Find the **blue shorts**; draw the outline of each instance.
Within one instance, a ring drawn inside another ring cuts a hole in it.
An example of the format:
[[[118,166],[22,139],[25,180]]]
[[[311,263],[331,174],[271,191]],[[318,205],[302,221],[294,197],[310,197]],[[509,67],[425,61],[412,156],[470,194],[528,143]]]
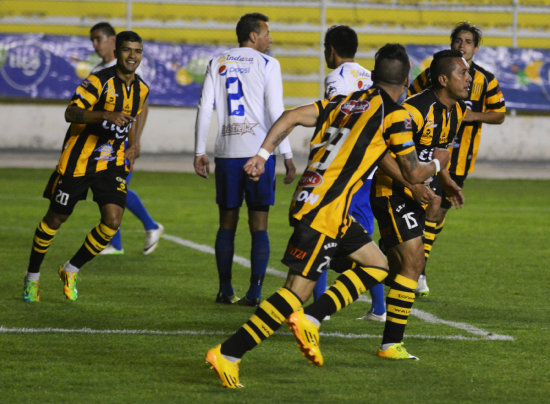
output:
[[[244,197],[249,210],[258,210],[262,207],[264,211],[266,207],[274,204],[275,188],[275,157],[271,156],[266,162],[265,167],[265,171],[257,182],[250,180],[242,168],[249,158],[215,158],[216,200],[219,207],[226,210],[241,207]]]
[[[365,180],[365,182],[352,198],[352,200],[349,211],[351,215],[360,223],[369,234],[374,233],[374,216],[372,212],[370,201],[370,191],[372,180]]]

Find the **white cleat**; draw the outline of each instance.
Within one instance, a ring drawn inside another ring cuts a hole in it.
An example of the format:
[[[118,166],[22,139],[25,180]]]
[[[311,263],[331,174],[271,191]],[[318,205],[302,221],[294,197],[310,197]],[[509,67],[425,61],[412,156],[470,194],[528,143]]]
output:
[[[123,255],[124,253],[124,249],[118,250],[120,249],[117,249],[110,244],[109,244],[98,254],[105,255]]]
[[[420,275],[415,293],[417,297],[429,296],[430,291],[427,284],[426,276],[424,275]]]
[[[375,314],[371,309],[370,311],[366,313],[363,317],[357,318],[359,320],[367,320],[379,322],[385,322],[387,317],[386,312],[380,315]]]
[[[156,229],[146,231],[145,243],[143,251],[143,255],[148,255],[152,253],[156,249],[161,238],[164,232],[164,226],[158,222],[158,228]]]

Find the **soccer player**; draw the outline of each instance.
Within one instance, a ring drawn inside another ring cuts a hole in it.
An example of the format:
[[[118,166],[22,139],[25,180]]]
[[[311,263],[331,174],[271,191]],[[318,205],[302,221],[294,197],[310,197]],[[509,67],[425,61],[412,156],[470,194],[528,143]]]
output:
[[[137,193],[128,188],[127,193],[126,207],[142,222],[145,230],[145,243],[142,253],[145,255],[151,254],[157,247],[164,230],[162,224],[156,223],[147,210]],[[92,69],[91,73],[95,73],[106,68],[112,67],[116,64],[116,60],[114,51],[116,34],[114,28],[107,22],[101,22],[94,25],[90,30],[90,39],[96,52],[102,59],[100,63]],[[148,113],[148,102],[145,102],[142,113],[138,116],[136,124],[136,158],[140,156],[140,140],[146,121]],[[124,253],[121,236],[121,230],[119,229],[101,254],[111,254],[118,255]],[[132,174],[132,170],[125,179],[128,187]],[[136,73],[141,74],[141,68],[139,68]]]
[[[371,73],[356,62],[354,58],[358,48],[358,40],[356,32],[348,26],[342,25],[336,25],[329,28],[325,34],[324,47],[325,60],[328,68],[333,69],[325,78],[325,98],[330,98],[336,94],[346,95],[355,91],[368,89],[372,86]],[[374,231],[374,218],[370,203],[370,190],[373,173],[365,179],[362,187],[353,197],[350,207],[350,213],[364,228],[371,235]],[[372,300],[372,308],[360,319],[384,322],[386,318],[384,288],[383,284],[377,284],[370,289]],[[325,291],[328,271],[323,271],[313,291],[314,300],[318,299]],[[345,259],[338,263],[334,262],[333,265],[348,265],[349,261]]]
[[[81,247],[72,258],[60,267],[59,274],[64,283],[63,291],[66,298],[73,301],[78,298],[77,284],[79,269],[105,248],[120,226],[126,201],[126,176],[133,166],[136,154],[136,118],[142,111],[150,89],[135,72],[142,59],[143,46],[141,37],[133,31],[125,31],[117,34],[115,45],[116,65],[89,76],[77,88],[65,112],[65,120],[71,123],[66,135],[58,164],[47,185],[43,196],[51,201],[48,210],[35,231],[27,272],[24,282],[23,299],[30,302],[39,302],[39,288],[40,266],[59,228],[69,217],[78,201],[86,199],[88,189],[92,190],[94,200],[100,208],[100,223],[88,233]],[[128,148],[124,143],[128,137]]]
[[[468,63],[472,81],[466,101],[469,111],[462,124],[456,136],[451,153],[451,163],[449,169],[451,177],[459,186],[463,187],[468,174],[474,171],[476,159],[480,142],[482,123],[493,124],[502,124],[505,118],[505,101],[496,78],[492,73],[482,68],[473,61],[473,57],[477,53],[482,37],[480,29],[463,21],[457,25],[451,34],[451,49],[460,51]],[[427,209],[425,227],[425,240],[424,244],[426,261],[428,259],[434,243],[444,226],[446,215],[451,206],[451,202],[443,194],[443,198],[435,198]],[[409,89],[409,94],[415,94],[428,87],[431,83],[430,69],[428,68],[417,77]],[[425,296],[429,294],[429,289],[424,271],[419,280],[416,292],[418,296]]]
[[[270,255],[270,243],[267,231],[269,207],[274,204],[275,182],[275,156],[268,158],[266,173],[257,183],[248,179],[243,170],[244,163],[257,152],[271,126],[284,111],[280,62],[266,54],[272,42],[268,24],[268,17],[259,13],[251,13],[241,17],[236,27],[236,31],[239,47],[230,49],[211,59],[208,65],[198,109],[195,132],[195,149],[194,170],[200,177],[209,178],[209,159],[205,153],[207,136],[213,107],[217,109],[218,129],[215,147],[215,164],[216,200],[219,211],[219,228],[216,236],[215,251],[219,281],[219,289],[215,301],[224,304],[237,303],[256,307],[260,301],[262,286]],[[240,301],[235,295],[232,283],[232,267],[234,251],[234,240],[243,198],[246,200],[251,238],[251,273],[249,289]],[[278,148],[284,156],[286,171],[285,184],[292,183],[296,172],[288,139]]]
[[[331,258],[336,255],[348,256],[359,265],[343,272],[332,286],[314,304],[321,303],[326,296],[341,296],[335,302],[339,308],[352,303],[360,294],[383,280],[388,274],[387,261],[362,226],[348,214],[352,195],[361,187],[362,182],[385,156],[388,149],[394,151],[402,176],[412,183],[418,183],[435,174],[440,164],[446,165],[449,158],[448,151],[436,150],[433,162],[418,162],[412,137],[412,124],[409,115],[396,101],[409,84],[410,61],[403,45],[389,44],[377,51],[373,76],[374,85],[369,90],[356,92],[346,96],[340,95],[285,112],[272,127],[256,156],[250,159],[244,167],[249,176],[257,180],[264,172],[266,162],[274,148],[298,125],[316,128],[311,141],[308,165],[296,189],[290,208],[290,223],[294,228],[283,259],[289,270],[285,285],[259,305],[252,317],[227,340],[207,352],[206,361],[210,363],[225,387],[234,388],[242,387],[239,381],[238,366],[243,355],[275,332],[286,318],[298,310],[309,297],[320,274],[329,266]],[[321,357],[312,359],[323,365]],[[312,323],[313,335],[318,330]]]

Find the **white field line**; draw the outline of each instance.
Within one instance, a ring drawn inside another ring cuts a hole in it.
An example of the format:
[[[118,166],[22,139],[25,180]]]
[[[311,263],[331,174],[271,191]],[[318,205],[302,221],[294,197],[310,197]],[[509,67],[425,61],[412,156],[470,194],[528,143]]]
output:
[[[429,323],[440,324],[459,329],[471,334],[476,335],[488,340],[514,340],[513,336],[495,334],[481,329],[467,323],[455,322],[441,319],[434,315],[418,309],[411,309],[411,315],[419,318]],[[216,251],[212,247],[200,244],[175,236],[164,234],[163,238],[177,244],[191,248],[203,252],[214,255]],[[235,255],[233,261],[249,269],[251,264],[249,259]],[[284,279],[287,275],[280,271],[272,268],[268,268],[267,273]],[[362,301],[371,302],[371,299],[363,295],[358,298]],[[332,334],[324,334],[329,337]],[[468,339],[465,336],[460,339]],[[356,336],[352,338],[362,338]],[[431,338],[424,336],[422,338]],[[407,335],[408,338],[413,336]],[[432,337],[435,338],[442,338],[440,337]],[[415,336],[420,338],[422,336]]]
[[[231,335],[231,332],[225,331],[197,330],[179,330],[171,331],[149,330],[143,329],[139,330],[131,329],[95,329],[85,328],[77,329],[55,328],[11,328],[0,326],[0,334],[90,334],[131,335],[156,335],[171,336],[188,335],[192,336],[201,335],[206,335],[210,336],[214,335],[227,336]],[[477,337],[470,337],[459,335],[441,336],[411,335],[406,334],[407,339],[413,338],[431,340],[458,340],[479,341],[486,340],[489,338]],[[326,333],[320,332],[320,336],[347,339],[380,339],[380,334]],[[278,335],[294,335],[289,332],[279,332]],[[490,338],[493,340],[512,340],[509,338]]]

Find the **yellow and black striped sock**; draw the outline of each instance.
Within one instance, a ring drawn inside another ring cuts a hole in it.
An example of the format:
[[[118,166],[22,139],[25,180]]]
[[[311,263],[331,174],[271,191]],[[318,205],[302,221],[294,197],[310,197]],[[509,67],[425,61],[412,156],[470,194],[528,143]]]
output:
[[[221,345],[221,354],[237,358],[241,358],[244,354],[269,337],[278,329],[288,316],[303,305],[302,301],[290,290],[283,287],[261,303],[255,312],[241,328]]]
[[[320,322],[327,316],[331,315],[349,305],[358,298],[361,294],[375,285],[383,281],[388,276],[388,270],[385,268],[372,266],[368,267],[356,266],[345,271],[339,276],[331,287],[313,303],[304,309],[305,313],[314,317]]]
[[[113,229],[102,223],[101,223],[90,231],[87,235],[82,246],[80,248],[70,261],[75,267],[80,268],[103,250],[116,233],[117,229]]]
[[[417,286],[417,282],[398,274],[391,283],[389,292],[386,298],[387,318],[384,331],[382,344],[389,343],[398,343],[402,341],[404,335],[405,329],[415,298],[415,291]]]
[[[429,257],[434,243],[437,238],[441,232],[445,223],[445,218],[441,223],[437,224],[437,222],[430,221],[426,220],[425,223],[424,235],[423,239],[424,243],[424,250],[426,261],[427,261]]]
[[[51,228],[42,220],[35,231],[31,253],[29,261],[28,272],[32,272],[35,273],[39,272],[40,266],[52,242],[57,230]]]

